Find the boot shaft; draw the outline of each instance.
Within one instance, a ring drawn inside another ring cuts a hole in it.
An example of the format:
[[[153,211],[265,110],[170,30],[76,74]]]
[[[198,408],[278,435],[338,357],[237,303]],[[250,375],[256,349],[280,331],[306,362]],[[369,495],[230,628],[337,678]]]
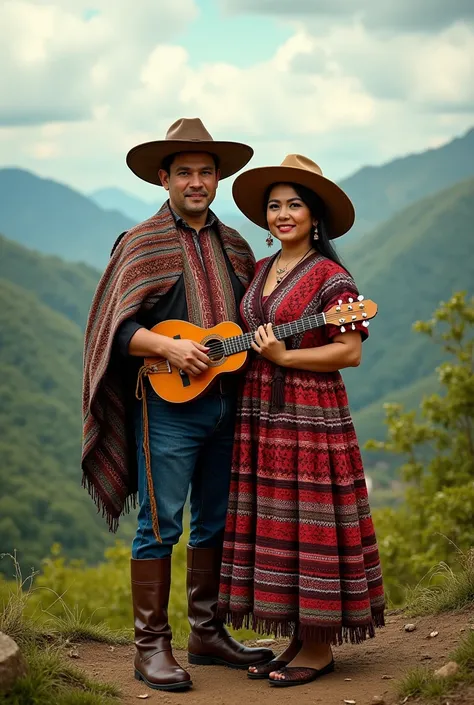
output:
[[[171,557],[156,559],[131,559],[131,583],[133,608],[135,628],[135,643],[138,648],[152,648],[159,641],[171,641],[171,630],[168,620],[168,608],[171,579]]]
[[[220,578],[220,572],[222,548],[195,548],[187,546],[187,580],[188,614],[189,621],[193,632],[204,635],[205,631],[214,633],[222,629],[221,621],[216,618]]]

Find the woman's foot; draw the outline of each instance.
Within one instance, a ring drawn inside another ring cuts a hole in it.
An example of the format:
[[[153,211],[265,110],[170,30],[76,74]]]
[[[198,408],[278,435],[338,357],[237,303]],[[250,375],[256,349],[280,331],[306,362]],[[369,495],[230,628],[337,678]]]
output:
[[[295,656],[288,664],[288,668],[292,668],[309,669],[313,671],[320,671],[330,667],[333,662],[333,657],[330,645],[310,642],[304,642]],[[270,672],[269,677],[271,681],[282,681],[286,679],[288,675],[283,671],[286,669],[281,669]]]
[[[255,666],[250,666],[248,670],[248,676],[255,679],[262,678],[267,678],[271,672],[275,672],[287,665],[297,656],[298,652],[301,647],[302,642],[294,636],[290,642],[287,648],[275,659],[266,664]]]

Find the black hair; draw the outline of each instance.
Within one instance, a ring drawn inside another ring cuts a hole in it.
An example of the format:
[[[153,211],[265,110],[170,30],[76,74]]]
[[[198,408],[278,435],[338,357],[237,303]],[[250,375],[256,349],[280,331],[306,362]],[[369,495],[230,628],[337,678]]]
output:
[[[175,159],[177,155],[182,152],[176,152],[164,158],[160,168],[166,171],[169,176],[170,172],[171,166]],[[210,156],[213,158],[215,166],[216,172],[219,169],[220,161],[217,155],[211,154]]]
[[[311,213],[312,218],[318,220],[318,233],[319,237],[315,241],[312,236],[310,241],[320,254],[338,264],[350,274],[338,255],[328,236],[327,226],[325,221],[326,215],[326,210],[324,202],[314,191],[307,187],[296,183],[288,183],[295,191],[298,196],[309,209]],[[264,199],[265,217],[270,194],[276,184],[272,184],[265,192]]]

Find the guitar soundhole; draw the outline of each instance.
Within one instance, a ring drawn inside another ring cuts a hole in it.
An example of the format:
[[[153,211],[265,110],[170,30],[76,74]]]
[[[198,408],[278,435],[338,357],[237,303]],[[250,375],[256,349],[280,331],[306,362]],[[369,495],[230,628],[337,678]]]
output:
[[[218,338],[210,337],[210,338],[203,340],[202,344],[209,348],[208,356],[211,361],[211,366],[218,366],[224,362],[225,360],[223,341]]]

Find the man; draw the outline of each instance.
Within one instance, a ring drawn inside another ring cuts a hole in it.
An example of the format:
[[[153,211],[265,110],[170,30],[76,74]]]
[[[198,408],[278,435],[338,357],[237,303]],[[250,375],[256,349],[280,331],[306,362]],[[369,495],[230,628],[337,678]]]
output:
[[[84,418],[83,481],[115,531],[120,515],[139,491],[138,529],[132,547],[131,574],[135,629],[135,677],[154,689],[175,690],[191,687],[190,675],[175,661],[171,649],[171,632],[167,614],[171,575],[171,553],[182,532],[182,513],[190,486],[191,531],[187,555],[188,612],[191,629],[188,646],[188,662],[196,664],[220,664],[241,668],[271,660],[274,654],[268,649],[248,649],[232,639],[216,616],[221,556],[228,497],[236,399],[236,378],[223,376],[203,397],[185,404],[166,403],[155,394],[140,368],[144,357],[163,357],[189,377],[200,375],[208,366],[207,348],[189,340],[165,337],[149,330],[158,322],[171,319],[185,320],[206,328],[225,320],[238,321],[239,302],[253,275],[255,261],[247,244],[239,234],[222,224],[208,208],[214,199],[219,180],[237,172],[249,161],[254,151],[244,144],[214,141],[199,119],[180,119],[171,126],[164,140],[139,145],[128,152],[127,164],[138,177],[165,188],[170,197],[157,214],[123,234],[114,247],[111,258],[97,288],[89,316],[85,340],[83,406]],[[130,392],[137,384],[137,400]]]

